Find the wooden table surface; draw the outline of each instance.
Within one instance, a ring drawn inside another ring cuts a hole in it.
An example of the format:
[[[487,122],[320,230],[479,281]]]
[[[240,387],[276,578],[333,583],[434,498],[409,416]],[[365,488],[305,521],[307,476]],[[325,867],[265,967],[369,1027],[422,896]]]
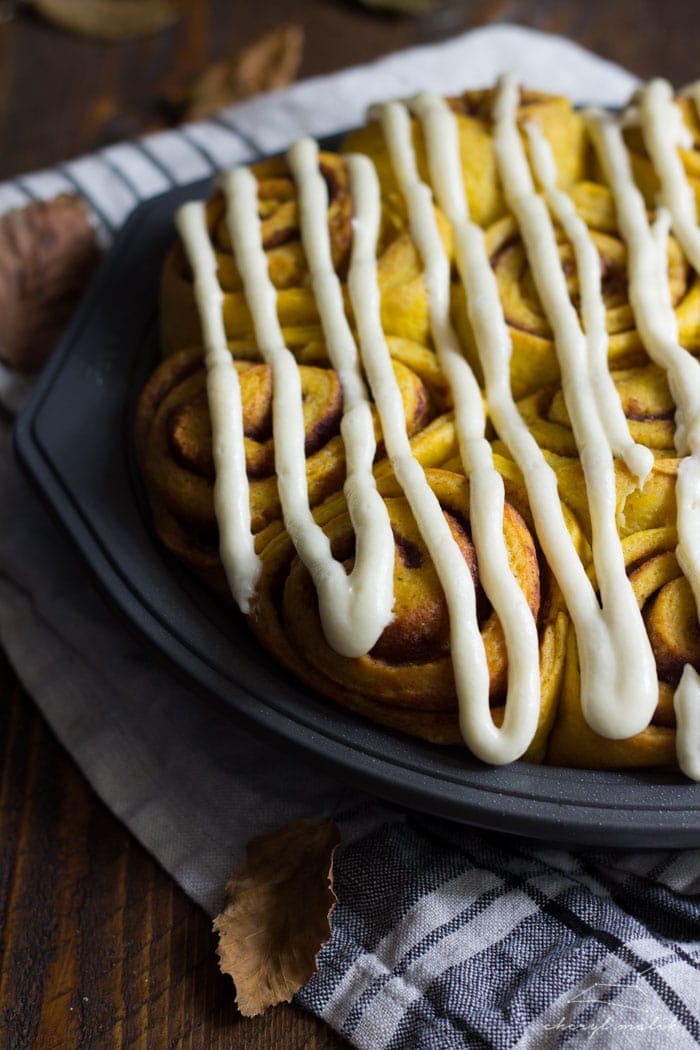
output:
[[[218,975],[209,920],[177,887],[95,797],[79,770],[59,745],[5,663],[0,663],[2,710],[2,762],[0,766],[0,940],[0,1045],[8,1050],[110,1047],[260,1048],[322,1050],[347,1045],[326,1027],[294,1006],[281,1007],[256,1020],[243,1020],[235,1011],[231,981]],[[565,34],[643,76],[662,74],[678,85],[700,76],[700,21],[695,0],[586,0],[464,0],[419,17],[372,14],[348,0],[259,0],[254,4],[233,4],[226,0],[184,0],[182,22],[149,40],[113,45],[87,41],[57,31],[29,14],[0,25],[0,178],[36,168],[157,126],[162,119],[161,98],[187,82],[215,58],[225,57],[274,26],[293,22],[304,27],[306,40],[301,76],[328,71],[416,43],[439,40],[471,26],[507,20]]]

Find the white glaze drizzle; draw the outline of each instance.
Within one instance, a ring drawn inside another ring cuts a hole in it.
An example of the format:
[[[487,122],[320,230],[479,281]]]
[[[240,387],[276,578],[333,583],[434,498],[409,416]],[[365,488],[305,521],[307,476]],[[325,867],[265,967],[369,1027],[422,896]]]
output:
[[[238,376],[227,342],[222,310],[223,294],[217,276],[217,259],[209,237],[204,204],[190,201],[179,210],[176,222],[193,274],[194,292],[201,323],[207,374],[207,391],[213,438],[212,450],[215,467],[214,504],[220,539],[220,556],[232,594],[243,612],[248,612],[261,567],[255,549],[250,524],[249,490],[246,469],[242,404]]]
[[[355,565],[348,578],[348,593],[353,596],[354,606],[348,606],[347,616],[366,620],[366,637],[373,637],[372,646],[392,618],[393,595],[393,533],[386,504],[377,490],[373,470],[376,445],[371,408],[362,376],[356,344],[346,316],[341,285],[334,268],[327,217],[328,191],[319,168],[317,143],[307,138],[299,142],[288,151],[287,159],[297,187],[302,241],[330,362],[339,377],[343,392],[343,411],[341,426],[346,458],[346,478],[344,492],[356,537]]]
[[[628,271],[630,298],[637,328],[643,343],[652,360],[665,370],[676,409],[676,450],[683,458],[679,466],[676,488],[678,541],[676,554],[681,569],[691,585],[699,615],[700,612],[700,363],[679,345],[676,319],[671,300],[667,271],[668,214],[661,208],[655,227],[650,227],[643,198],[635,185],[621,130],[607,114],[589,110],[587,120],[593,141],[615,200],[619,227],[628,249]],[[700,681],[697,674],[685,673],[673,699],[678,721],[677,746],[679,765],[690,777],[697,776],[700,759],[688,760],[693,746],[687,738],[686,728],[690,723],[697,728],[700,704]]]
[[[642,87],[637,94],[638,115],[646,148],[660,182],[660,200],[670,213],[674,233],[687,257],[695,269],[700,273],[700,229],[698,225],[695,197],[685,173],[681,159],[677,151],[678,146],[688,147],[692,142],[688,129],[684,126],[679,108],[674,104],[671,86],[666,80],[655,79]]]
[[[421,119],[437,201],[452,223],[458,269],[465,288],[469,318],[484,374],[489,411],[497,431],[507,445],[523,476],[538,535],[548,561],[564,593],[576,630],[580,662],[594,665],[599,651],[605,649],[605,628],[595,594],[569,535],[558,494],[556,477],[518,411],[509,382],[511,343],[495,276],[488,258],[482,228],[469,220],[467,199],[463,181],[454,115],[444,101],[426,93],[416,100],[413,107]],[[603,687],[589,675],[587,679],[590,689]]]
[[[354,211],[356,216],[351,264],[348,283],[365,369],[380,417],[385,444],[392,467],[428,549],[444,592],[450,615],[451,651],[458,693],[462,691],[459,708],[483,704],[484,695],[488,706],[489,678],[483,644],[478,628],[474,590],[470,570],[455,542],[437,497],[428,484],[424,471],[412,453],[380,315],[380,297],[377,279],[376,252],[381,212],[379,185],[374,167],[367,157],[351,155],[346,159],[350,169]],[[494,762],[501,751],[495,732],[489,734],[487,729],[485,744],[487,753],[495,752]]]
[[[464,629],[472,634],[468,648],[478,648],[480,637],[470,573],[465,572],[458,593],[448,603],[454,628],[452,648],[462,733],[472,752],[486,761],[501,763],[512,761],[526,750],[537,728],[540,691],[537,627],[524,595],[510,569],[502,528],[504,495],[503,480],[494,467],[492,449],[485,437],[485,420],[481,392],[473,372],[465,360],[450,318],[450,261],[442,243],[435,216],[431,190],[419,177],[412,139],[409,113],[404,106],[394,102],[381,108],[380,117],[394,172],[407,205],[411,234],[423,261],[431,329],[437,357],[452,393],[461,458],[470,484],[470,523],[482,585],[503,627],[508,657],[508,685],[505,718],[501,729],[494,725],[489,708],[488,680],[473,684],[473,669],[461,659]],[[458,615],[466,606],[466,587],[469,591],[469,616],[460,627]],[[439,541],[437,535],[425,536],[431,551]]]
[[[391,587],[387,609],[385,580],[391,574],[393,547],[387,552],[385,522],[386,508],[379,510],[377,498],[365,498],[372,487],[354,475],[346,493],[352,521],[360,526],[354,568],[349,575],[332,554],[328,537],[314,519],[309,505],[306,475],[305,440],[300,375],[296,359],[286,347],[276,311],[276,290],[269,277],[257,209],[257,181],[250,170],[241,168],[229,172],[224,179],[229,231],[260,351],[272,371],[273,395],[273,434],[277,483],[286,529],[296,549],[310,573],[318,594],[320,617],[328,643],[342,656],[353,657],[365,654],[374,645],[391,616]],[[348,431],[361,446],[351,454],[354,468],[371,462],[374,446],[373,430],[361,437],[351,419]],[[371,520],[379,520],[379,528],[366,527]]]
[[[661,209],[655,227],[650,227],[643,198],[635,185],[623,139],[618,127],[606,114],[589,111],[588,120],[593,140],[615,199],[620,229],[628,248],[630,299],[640,337],[652,360],[665,370],[676,409],[675,445],[678,455],[697,460],[700,449],[700,363],[679,345],[677,324],[671,300],[667,276],[667,253],[666,246],[667,218]],[[679,562],[687,564],[689,579],[700,609],[700,532],[697,539],[689,535],[686,543],[679,542]],[[684,518],[693,511],[698,497],[691,492],[684,492],[683,475],[696,469],[683,459],[677,484],[679,539],[686,530]]]
[[[645,726],[650,718],[646,651],[642,657],[643,715],[631,711],[629,679],[641,660],[638,638],[632,642],[610,600],[619,584],[617,551],[600,553],[615,513],[614,483],[610,485],[611,446],[641,481],[649,469],[646,455],[631,439],[610,396],[610,378],[602,368],[605,333],[599,277],[593,271],[590,236],[579,229],[572,201],[557,188],[551,155],[540,131],[528,129],[534,166],[550,205],[574,247],[580,276],[584,330],[571,324],[573,311],[558,262],[551,220],[534,188],[517,131],[515,83],[506,77],[498,87],[495,141],[499,167],[509,204],[518,219],[540,296],[555,334],[564,392],[587,481],[594,532],[594,557],[604,605],[601,610],[566,529],[554,474],[518,413],[509,384],[510,338],[480,228],[469,221],[454,117],[444,102],[426,94],[413,104],[423,123],[431,175],[438,201],[453,225],[458,263],[485,378],[491,416],[524,475],[540,542],[564,593],[576,630],[581,668],[581,700],[585,718],[602,736],[627,737]],[[341,425],[348,459],[347,498],[357,537],[357,559],[351,577],[332,557],[326,536],[315,524],[307,500],[299,370],[283,339],[257,220],[257,188],[253,174],[243,168],[226,176],[229,228],[261,352],[273,369],[273,422],[278,480],[286,527],[317,587],[324,631],[338,653],[354,656],[369,650],[390,618],[392,549],[387,556],[387,514],[370,474],[375,441],[354,345],[330,257],[323,182],[316,167],[316,145],[301,143],[290,154],[301,198],[302,236],[332,362],[341,377],[346,411]],[[678,471],[678,561],[700,603],[700,365],[680,347],[666,271],[668,221],[694,265],[689,245],[700,239],[695,208],[675,147],[685,143],[669,113],[669,89],[654,82],[641,92],[635,113],[661,180],[664,208],[651,229],[630,171],[619,127],[605,114],[589,114],[589,124],[616,200],[620,229],[629,249],[630,297],[641,338],[653,359],[666,369],[676,406],[676,448],[683,458]],[[452,648],[465,737],[475,753],[490,762],[506,762],[522,753],[531,735],[532,710],[516,710],[509,693],[503,730],[495,729],[488,708],[488,674],[476,619],[472,580],[438,503],[410,449],[402,403],[381,324],[375,253],[380,221],[380,199],[376,171],[365,157],[348,158],[356,216],[349,286],[365,367],[376,401],[389,457],[435,563],[450,609]],[[250,528],[240,389],[223,326],[221,289],[202,204],[192,203],[180,210],[177,224],[193,271],[195,295],[202,323],[216,471],[215,508],[221,534],[221,557],[234,597],[246,612],[261,569]],[[418,180],[412,144],[400,127],[406,112],[397,122],[399,146],[393,158],[409,203],[413,236],[425,261],[434,342],[455,397],[461,455],[472,485],[472,528],[484,586],[492,600],[504,585],[502,549],[491,568],[477,538],[502,512],[502,483],[492,481],[494,471],[483,429],[483,410],[474,377],[463,365],[449,319],[449,268],[433,216],[429,188]],[[688,664],[674,697],[679,765],[689,776],[700,780],[700,676]],[[607,435],[607,451],[590,438],[584,407],[570,396],[586,377],[593,427]],[[517,583],[520,605],[512,623],[534,622]],[[361,551],[368,579],[382,577],[377,587],[358,586]],[[700,83],[687,88],[700,111]],[[508,635],[508,610],[498,611]],[[614,713],[603,708],[622,695]]]
[[[569,295],[559,257],[554,228],[544,200],[536,192],[516,123],[519,90],[516,80],[508,74],[499,80],[494,107],[494,142],[497,164],[507,203],[517,219],[538,294],[551,326],[560,367],[563,394],[580,456],[587,491],[592,532],[592,552],[601,599],[580,622],[565,590],[566,599],[575,623],[580,657],[582,710],[589,725],[602,736],[615,739],[630,737],[649,725],[659,698],[654,656],[631,583],[628,578],[616,525],[616,489],[612,454],[588,372],[585,337]]]
[[[684,427],[687,440],[686,454],[678,465],[676,489],[678,545],[675,551],[680,568],[690,583],[699,617],[700,613],[700,414],[695,416],[695,423]],[[663,279],[667,265],[668,251],[668,240],[671,218],[665,208],[660,208],[650,230],[656,250],[659,273],[659,300],[669,331],[677,341],[678,331],[668,281]],[[700,381],[700,368],[697,361],[687,351],[683,351],[684,356],[679,356],[679,362],[684,367],[688,359],[693,362],[690,366],[690,372],[695,371]],[[682,375],[678,381],[684,382]],[[700,412],[700,403],[696,411]]]
[[[676,750],[679,766],[688,777],[696,781],[700,781],[700,677],[691,664],[685,664],[679,684],[675,691],[673,701],[676,723]]]
[[[598,252],[587,226],[577,213],[572,198],[557,186],[557,173],[551,149],[539,126],[529,122],[526,126],[533,168],[551,210],[573,247],[578,275],[590,390],[594,397],[601,423],[614,454],[623,460],[642,487],[653,466],[654,456],[650,449],[632,440],[621,402],[608,367],[608,342],[605,307],[601,289],[601,270]]]

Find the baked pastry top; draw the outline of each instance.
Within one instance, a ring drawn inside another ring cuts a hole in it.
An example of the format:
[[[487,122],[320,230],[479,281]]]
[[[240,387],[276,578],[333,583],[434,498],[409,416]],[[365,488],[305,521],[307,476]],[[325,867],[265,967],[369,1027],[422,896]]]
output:
[[[642,87],[622,116],[576,110],[566,99],[525,91],[508,75],[494,88],[446,100],[428,94],[378,107],[335,155],[304,139],[282,157],[226,173],[212,201],[185,205],[177,217],[180,236],[163,269],[161,316],[164,359],[141,394],[135,438],[158,532],[165,545],[212,586],[235,598],[264,647],[320,694],[381,723],[438,743],[464,743],[481,759],[499,764],[519,758],[589,768],[675,767],[700,779],[700,354],[699,88],[675,98],[663,80]]]

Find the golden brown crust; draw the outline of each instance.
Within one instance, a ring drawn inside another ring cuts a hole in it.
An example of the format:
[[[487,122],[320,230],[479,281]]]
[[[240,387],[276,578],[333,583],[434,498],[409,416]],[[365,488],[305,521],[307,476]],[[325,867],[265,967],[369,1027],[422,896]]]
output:
[[[512,341],[511,380],[514,396],[519,399],[550,384],[559,383],[559,369],[551,330],[538,296],[517,225],[513,217],[506,215],[485,229],[486,244],[495,274]],[[586,222],[599,255],[608,340],[608,357],[612,370],[648,363],[648,359],[636,330],[627,288],[627,250],[618,233],[612,195],[607,187],[590,181],[580,181],[571,186],[568,191],[581,218]],[[669,286],[679,326],[679,334],[684,346],[700,350],[697,316],[700,305],[700,285],[675,241],[670,238],[668,253]],[[558,230],[559,253],[573,303],[579,304],[578,278],[572,246]],[[469,331],[462,319],[461,333],[475,365],[474,351]],[[464,306],[463,292],[457,289],[458,302]]]
[[[672,697],[685,664],[700,665],[700,629],[689,584],[682,575],[675,556],[677,537],[674,526],[664,526],[631,533],[622,543],[629,577],[643,613],[656,662],[659,681],[659,701],[650,725],[635,737],[620,741],[613,741],[600,737],[586,723],[580,707],[578,662],[573,631],[569,631],[562,692],[557,719],[549,744],[548,760],[557,764],[594,768],[675,766],[675,720]]]
[[[700,207],[700,122],[697,109],[691,97],[679,96],[674,101],[679,110],[683,124],[690,134],[691,140],[691,148],[680,148],[679,153],[685,171],[696,198],[696,202]],[[629,125],[624,132],[625,140],[630,152],[630,159],[635,179],[650,208],[654,206],[659,190],[659,182],[645,148],[640,126]]]
[[[502,442],[492,433],[496,464],[506,487],[505,537],[514,571],[536,616],[540,641],[541,708],[538,729],[526,759],[587,768],[674,767],[673,691],[685,662],[700,668],[700,636],[693,598],[675,560],[675,488],[679,462],[674,445],[674,404],[663,372],[648,360],[636,329],[627,286],[627,257],[610,191],[602,184],[581,117],[566,99],[523,91],[516,119],[537,121],[552,147],[558,176],[590,230],[600,258],[611,371],[633,438],[654,450],[655,465],[642,491],[622,463],[616,463],[617,519],[628,571],[646,622],[659,672],[659,703],[650,726],[631,740],[607,741],[588,728],[581,710],[575,634],[559,591],[537,545],[523,479]],[[304,682],[331,701],[383,724],[437,743],[460,744],[445,596],[384,452],[380,433],[375,475],[391,515],[395,538],[395,618],[368,656],[349,661],[331,650],[323,637],[314,589],[283,528],[273,468],[268,369],[261,364],[224,217],[222,196],[216,195],[206,208],[224,299],[224,323],[243,392],[252,523],[264,573],[251,615],[251,625],[263,644]],[[378,124],[371,124],[349,135],[344,148],[368,153],[377,168],[382,192],[382,224],[378,256],[381,319],[401,387],[414,456],[422,463],[476,584],[490,675],[492,717],[501,725],[508,669],[500,625],[480,588],[478,566],[469,531],[468,489],[458,451],[449,392],[432,347],[423,269]],[[511,380],[521,414],[555,472],[567,524],[590,577],[595,582],[585,484],[561,388],[552,333],[539,300],[516,223],[507,211],[496,169],[491,123],[494,91],[469,92],[448,101],[457,119],[462,166],[472,217],[482,226],[512,339]],[[189,268],[179,243],[166,260],[162,281],[162,344],[167,357],[142,394],[137,419],[137,444],[158,533],[168,547],[212,586],[225,591],[212,504],[213,468],[199,327]],[[255,166],[262,233],[284,338],[299,362],[306,399],[308,486],[315,519],[327,530],[336,557],[352,565],[353,542],[342,490],[346,466],[339,432],[340,386],[329,365],[299,232],[296,191],[285,161],[277,158]],[[321,153],[321,170],[329,190],[328,226],[335,270],[346,281],[352,222],[347,170],[342,157]],[[682,344],[700,354],[700,281],[672,238],[668,250],[669,285]],[[695,145],[680,154],[700,204],[700,123],[693,105],[679,101]],[[635,173],[651,205],[659,188],[637,131],[626,131]],[[475,371],[479,372],[462,286],[453,274],[453,320]],[[558,230],[559,252],[574,306],[579,306],[578,278],[571,245]],[[412,129],[420,173],[427,174],[424,143],[416,121]],[[453,259],[450,226],[436,208],[438,227],[449,258]]]
[[[197,571],[216,572],[218,539],[213,496],[215,474],[206,388],[206,372],[201,351],[182,350],[166,358],[155,371],[138,400],[135,431],[137,452],[154,514],[156,529],[167,548]],[[299,365],[304,408],[306,469],[310,506],[315,506],[342,488],[345,477],[345,454],[340,432],[342,393],[337,374],[328,368]],[[235,361],[241,389],[252,530],[255,534],[280,521],[281,511],[275,475],[272,430],[272,385],[269,365],[247,361]],[[408,434],[423,430],[433,409],[428,392],[419,377],[397,359],[394,369],[404,405]],[[385,456],[380,431],[375,418],[378,462]]]
[[[395,538],[394,618],[369,654],[356,659],[340,657],[326,643],[310,578],[285,532],[277,535],[261,551],[263,571],[249,622],[264,646],[303,680],[344,706],[404,731],[440,743],[460,742],[455,686],[450,655],[449,625],[445,600],[433,566],[404,496],[392,475],[386,475],[378,485],[387,505]],[[559,685],[563,648],[562,620],[550,604],[540,617],[541,569],[532,537],[518,512],[506,503],[503,531],[511,566],[542,629],[541,657],[546,696],[542,708],[540,729],[530,749],[533,757],[542,752]],[[476,583],[481,631],[489,668],[492,715],[497,724],[502,723],[507,666],[502,629],[479,584],[478,567],[469,531],[469,487],[465,477],[444,470],[428,469],[426,475]],[[350,569],[353,557],[352,530],[347,512],[336,504],[337,513],[323,522],[335,555]]]

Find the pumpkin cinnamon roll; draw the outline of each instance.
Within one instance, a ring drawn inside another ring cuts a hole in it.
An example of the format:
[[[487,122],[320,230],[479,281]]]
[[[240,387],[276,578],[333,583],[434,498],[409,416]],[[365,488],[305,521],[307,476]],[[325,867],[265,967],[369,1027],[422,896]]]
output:
[[[279,293],[278,304],[281,322],[290,345],[299,346],[321,338],[314,298],[308,287],[308,270],[300,242],[298,207],[295,187],[283,158],[276,158],[253,166],[258,185],[258,212],[270,276]],[[164,354],[200,343],[200,325],[192,288],[192,276],[182,245],[178,242],[168,256],[164,267],[161,288],[161,342]],[[252,325],[239,273],[232,252],[226,219],[224,195],[218,192],[207,205],[207,221],[212,244],[216,250],[220,285],[224,293],[224,312],[226,328],[234,350],[239,353],[252,342]],[[339,273],[345,273],[350,239],[350,206],[345,165],[339,156],[324,152],[320,157],[321,168],[329,190],[328,223],[331,232],[333,259]]]
[[[449,620],[445,598],[434,565],[404,495],[391,473],[379,480],[379,489],[388,508],[394,540],[394,616],[370,652],[359,658],[340,657],[325,641],[312,581],[285,531],[273,536],[261,550],[262,572],[250,616],[251,625],[262,644],[303,681],[341,705],[388,726],[437,743],[456,744],[461,741],[456,690],[450,651]],[[567,619],[553,590],[548,572],[542,570],[533,538],[518,511],[506,502],[503,529],[511,568],[539,625],[540,643],[541,704],[537,730],[525,757],[537,761],[542,759],[561,680]],[[462,475],[431,467],[425,472],[477,588],[478,617],[489,671],[489,701],[494,724],[503,723],[508,664],[502,627],[480,584],[479,569],[469,526],[469,484]],[[317,509],[316,515],[330,541],[333,554],[350,572],[354,557],[354,535],[344,501],[335,500]]]
[[[650,449],[656,457],[642,487],[621,460],[614,462],[617,500],[616,512],[619,535],[625,537],[637,531],[660,527],[675,519],[676,508],[675,493],[679,462],[674,446],[674,406],[663,371],[655,365],[649,364],[628,369],[612,370],[611,374],[632,439]],[[557,475],[560,499],[574,514],[585,535],[591,537],[590,512],[579,454],[561,388],[557,386],[546,386],[518,403],[519,412]],[[500,450],[500,442],[494,445]]]
[[[136,419],[136,446],[157,530],[164,543],[178,558],[213,582],[221,581],[213,490],[215,475],[205,370],[201,350],[184,350],[171,355],[159,365],[140,396]],[[314,506],[342,488],[345,478],[345,455],[340,430],[343,394],[338,376],[332,369],[299,365],[305,430],[306,474],[310,506]],[[280,522],[281,511],[275,474],[272,429],[272,381],[269,365],[239,359],[235,363],[241,390],[252,532],[257,533]],[[424,428],[431,416],[431,400],[420,378],[398,360],[393,366],[403,402],[407,428],[411,434]],[[384,455],[380,431],[375,418],[378,460]],[[431,444],[447,441],[446,450],[454,447],[450,433],[441,439],[435,435]]]
[[[461,168],[472,217],[480,225],[485,227],[504,215],[507,211],[498,175],[493,142],[492,116],[495,93],[493,89],[465,91],[462,95],[447,100],[457,120]],[[583,120],[567,98],[522,89],[518,111],[518,122],[522,127],[529,121],[536,121],[551,144],[562,184],[568,185],[584,178],[589,164],[588,148]],[[356,151],[368,155],[376,166],[386,205],[405,213],[384,137],[378,122],[371,121],[367,126],[348,135],[342,144],[345,152]],[[425,144],[418,120],[412,122],[413,139],[418,167],[422,176],[427,176],[428,163]]]
[[[587,723],[581,710],[579,669],[572,631],[567,642],[562,689],[556,721],[548,744],[547,761],[553,764],[584,768],[613,769],[617,768],[672,767],[676,764],[675,747],[676,720],[672,698],[686,664],[700,670],[700,629],[690,586],[679,568],[675,553],[677,539],[675,527],[666,526],[636,532],[626,537],[622,544],[629,577],[644,617],[655,658],[658,676],[658,703],[649,726],[635,736],[621,740],[606,739],[593,731]]]
[[[678,94],[674,100],[674,107],[684,130],[683,141],[678,143],[678,153],[697,202],[700,206],[700,119],[692,88],[686,93]],[[630,152],[630,160],[636,181],[650,207],[654,206],[660,190],[660,181],[645,144],[643,131],[639,121],[638,100],[634,95],[626,114],[625,140]]]
[[[161,284],[163,360],[140,397],[136,443],[157,531],[168,549],[214,587],[234,595],[262,646],[320,696],[380,723],[432,742],[465,745],[487,762],[518,758],[586,768],[674,767],[677,740],[692,739],[700,694],[700,365],[700,276],[688,246],[700,237],[682,191],[672,208],[671,176],[649,149],[651,127],[669,145],[664,122],[642,111],[651,96],[639,95],[623,124],[607,113],[578,113],[566,99],[522,90],[507,76],[495,88],[443,100],[428,93],[372,111],[368,125],[346,137],[343,156],[323,152],[307,139],[281,157],[227,174],[206,208],[194,201],[177,218],[182,239],[168,255]],[[682,177],[700,201],[700,92],[675,103],[687,133],[679,152]],[[683,771],[700,781],[700,749],[691,761],[683,744],[677,758]],[[234,451],[218,479],[222,433]]]
[[[540,301],[517,224],[512,216],[505,216],[485,230],[486,245],[497,280],[512,343],[511,380],[514,395],[519,398],[559,380],[559,367],[550,325]],[[578,214],[586,223],[600,259],[601,287],[605,307],[610,367],[616,369],[645,362],[647,358],[636,328],[629,298],[627,274],[627,249],[618,232],[612,196],[607,186],[584,180],[568,189]],[[670,238],[668,248],[668,283],[683,343],[700,348],[700,334],[697,317],[700,301],[696,278],[675,241]],[[572,246],[558,227],[557,238],[561,265],[565,273],[572,302],[578,307],[580,302],[579,279]],[[473,366],[478,369],[478,359],[466,320],[462,292],[456,291],[455,317],[460,321],[461,333]]]
[[[258,182],[258,213],[270,279],[277,290],[277,310],[287,345],[296,352],[322,356],[323,337],[316,302],[309,284],[309,271],[301,242],[296,188],[283,157],[253,165],[252,170]],[[378,256],[382,319],[386,335],[423,345],[429,340],[427,300],[420,259],[406,228],[406,218],[393,201],[384,202]],[[231,350],[237,356],[245,356],[254,340],[252,322],[230,241],[223,194],[219,193],[207,205],[207,223],[217,259],[219,281],[224,294],[223,315]],[[193,292],[191,271],[181,244],[177,243],[166,258],[161,283],[161,344],[164,355],[200,344],[200,324]],[[334,267],[341,281],[346,281],[351,229],[351,215],[346,162],[338,155],[320,151],[319,165],[328,189],[327,219]],[[450,233],[444,218],[440,219],[444,241],[449,247]]]
[[[656,365],[649,363],[626,369],[611,369],[611,374],[632,439],[652,450],[656,457],[674,457],[675,407],[664,371]],[[561,387],[557,385],[547,385],[519,401],[518,406],[521,415],[541,447],[561,456],[578,458],[578,451]]]

